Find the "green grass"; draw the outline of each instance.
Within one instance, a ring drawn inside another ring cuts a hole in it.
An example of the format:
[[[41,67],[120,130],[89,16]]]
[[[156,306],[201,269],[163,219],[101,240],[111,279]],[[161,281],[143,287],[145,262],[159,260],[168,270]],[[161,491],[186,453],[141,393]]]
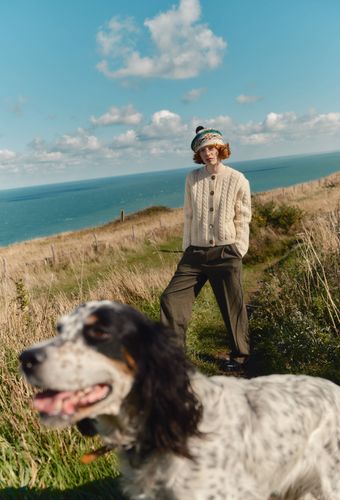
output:
[[[221,373],[220,365],[221,359],[225,359],[228,351],[229,351],[224,324],[211,288],[207,283],[194,303],[192,319],[187,334],[187,354],[194,364],[203,372],[209,375]]]
[[[12,350],[4,353],[4,365],[0,372],[3,383],[1,394],[0,435],[0,498],[22,498],[25,490],[25,498],[37,498],[38,492],[52,486],[55,491],[69,489],[106,478],[111,478],[112,487],[117,491],[117,482],[112,479],[118,475],[117,457],[112,453],[87,466],[80,463],[80,459],[83,454],[89,452],[93,447],[98,448],[101,444],[99,439],[87,440],[74,429],[58,430],[49,430],[40,425],[37,417],[33,414],[28,400],[16,397],[16,388],[23,388],[23,381],[19,374],[18,362]],[[35,490],[30,497],[28,484],[35,483]],[[85,496],[76,496],[73,498],[85,498]],[[4,485],[11,485],[7,489]]]
[[[0,419],[0,498],[77,498],[90,498],[92,494],[97,498],[123,498],[116,478],[119,469],[116,457],[113,452],[88,465],[83,465],[79,460],[83,454],[101,446],[100,439],[84,439],[76,429],[57,431],[44,428],[30,408],[30,393],[22,400],[23,382],[19,374],[17,355],[23,345],[22,341],[12,343],[17,347],[2,353],[4,363],[1,373],[4,382],[0,395],[1,412]],[[179,260],[180,238],[174,237],[159,245],[147,241],[136,250],[128,250],[121,254],[107,252],[101,259],[88,261],[83,267],[63,266],[56,270],[55,283],[48,287],[32,288],[27,298],[25,289],[17,291],[18,314],[24,319],[24,330],[20,335],[27,337],[31,328],[35,328],[35,319],[25,312],[26,305],[37,300],[47,300],[50,304],[61,294],[73,300],[86,295],[91,288],[96,289],[114,267],[135,268],[140,271],[147,270],[151,273],[161,273],[164,266],[173,265]],[[159,290],[152,300],[144,301],[139,299],[137,293],[134,305],[155,320],[159,319]],[[25,307],[22,306],[22,300],[25,295]]]
[[[100,254],[97,259],[90,260],[83,263],[81,262],[64,264],[55,271],[55,276],[46,291],[46,285],[40,286],[35,286],[30,294],[36,299],[43,297],[48,293],[51,299],[58,294],[63,294],[67,297],[82,300],[82,298],[89,290],[97,288],[101,280],[110,273],[111,269],[132,267],[136,266],[139,270],[147,269],[151,269],[156,272],[164,266],[177,261],[181,254],[181,238],[175,237],[168,241],[159,245],[146,242],[142,245],[139,245],[137,249],[131,249],[119,253],[108,250]]]
[[[26,487],[16,488],[9,487],[9,488],[0,489],[0,498],[3,500],[39,500],[94,500],[92,499],[101,500],[125,500],[125,498],[121,492],[117,480],[109,476],[108,477],[93,481],[93,482],[84,484],[82,486],[63,489],[49,487],[43,490],[35,489],[30,489]]]
[[[123,499],[116,477],[119,469],[115,455],[111,453],[86,466],[80,463],[81,455],[100,446],[99,440],[85,439],[74,429],[56,431],[43,428],[29,406],[30,393],[23,388],[23,383],[18,373],[17,353],[20,348],[20,341],[15,349],[2,353],[4,364],[0,373],[4,381],[0,394],[1,415],[0,420],[0,498],[47,499],[73,499],[102,498]],[[83,300],[91,290],[100,290],[101,284],[117,266],[153,274],[175,265],[181,256],[181,236],[172,236],[168,240],[158,243],[149,238],[135,249],[127,249],[119,253],[108,250],[82,265],[65,265],[55,270],[55,280],[47,287],[36,288],[30,291],[30,300],[45,300],[51,305],[60,293],[72,299]],[[210,285],[206,284],[196,302],[193,309],[192,319],[187,335],[187,353],[192,362],[205,373],[210,375],[222,373],[221,360],[226,357],[228,346],[224,325]],[[267,268],[275,265],[295,240],[293,236],[276,235],[270,230],[270,246],[257,245],[252,259],[244,266],[243,279],[246,301],[250,301],[253,293],[257,290]],[[154,289],[147,301],[131,292],[130,303],[155,320],[159,320],[159,296],[162,290]],[[35,318],[27,317],[27,336],[34,325]],[[261,244],[266,241],[266,229],[261,228]],[[23,401],[16,394],[25,394]]]
[[[98,440],[83,438],[75,428],[61,431],[49,430],[39,424],[37,416],[32,414],[29,404],[29,399],[22,401],[13,401],[17,384],[22,384],[15,353],[11,352],[6,353],[5,365],[6,369],[6,376],[10,383],[6,384],[7,392],[2,391],[2,413],[0,417],[0,484],[9,486],[0,491],[0,498],[70,498],[81,499],[89,498],[90,492],[98,498],[122,499],[117,481],[112,480],[118,473],[118,467],[115,455],[111,453],[86,466],[80,463],[80,456],[101,445]],[[202,291],[194,307],[192,321],[188,335],[188,353],[192,361],[207,374],[220,373],[218,365],[219,355],[226,352],[224,326],[210,286],[208,284]],[[164,261],[174,263],[179,260],[180,254],[176,253],[180,239],[174,238],[156,248],[147,243],[139,253],[136,261],[132,251],[125,256],[129,266],[133,263],[148,269],[150,273],[161,272]],[[159,290],[151,301],[137,300],[134,305],[154,320],[159,320]],[[53,293],[73,293],[77,286],[77,282],[70,279],[60,283],[61,287],[49,292],[52,301]],[[98,268],[91,265],[87,272],[94,279],[100,280],[100,276],[95,276]],[[11,415],[13,420],[4,419],[5,415]],[[216,355],[217,345],[221,351]]]
[[[340,341],[339,337],[340,325],[339,317],[340,305],[339,282],[339,251],[325,251],[319,244],[315,253],[316,245],[314,241],[305,241],[269,270],[257,298],[257,306],[250,323],[258,374],[283,373],[300,373],[327,378],[340,385]]]

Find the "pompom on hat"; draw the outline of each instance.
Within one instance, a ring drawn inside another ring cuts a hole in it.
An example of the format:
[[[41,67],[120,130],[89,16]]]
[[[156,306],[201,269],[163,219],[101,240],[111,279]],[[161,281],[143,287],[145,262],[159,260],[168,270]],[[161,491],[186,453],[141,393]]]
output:
[[[203,147],[211,145],[224,145],[225,143],[221,132],[215,129],[209,128],[205,128],[199,125],[196,129],[196,134],[194,138],[191,143],[191,148],[195,153]]]

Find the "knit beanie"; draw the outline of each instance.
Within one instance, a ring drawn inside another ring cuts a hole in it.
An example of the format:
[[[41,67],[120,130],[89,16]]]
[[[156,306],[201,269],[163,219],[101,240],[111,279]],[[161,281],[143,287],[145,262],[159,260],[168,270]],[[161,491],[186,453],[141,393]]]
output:
[[[205,146],[218,144],[219,145],[224,145],[225,143],[221,132],[215,129],[208,129],[201,126],[196,128],[196,134],[191,144],[191,149],[196,153],[200,149]]]

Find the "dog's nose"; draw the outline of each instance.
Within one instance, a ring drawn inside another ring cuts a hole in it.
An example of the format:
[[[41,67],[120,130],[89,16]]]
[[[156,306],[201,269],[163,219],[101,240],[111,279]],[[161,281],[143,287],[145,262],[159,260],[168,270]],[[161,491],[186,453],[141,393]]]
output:
[[[27,373],[33,370],[34,369],[46,359],[46,354],[45,349],[41,348],[37,348],[33,349],[30,349],[23,351],[19,357],[23,370]]]

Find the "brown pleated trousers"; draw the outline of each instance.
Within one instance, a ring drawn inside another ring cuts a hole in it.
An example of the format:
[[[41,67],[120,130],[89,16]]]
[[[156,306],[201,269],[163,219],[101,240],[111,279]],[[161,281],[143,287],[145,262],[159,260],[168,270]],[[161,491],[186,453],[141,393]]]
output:
[[[211,247],[199,247],[189,246],[184,253],[178,265],[176,272],[161,297],[161,322],[175,330],[184,342],[188,323],[191,316],[194,301],[205,283],[209,281],[215,296],[225,324],[231,347],[231,357],[240,361],[249,355],[248,318],[243,296],[241,279],[242,259],[235,244]]]

